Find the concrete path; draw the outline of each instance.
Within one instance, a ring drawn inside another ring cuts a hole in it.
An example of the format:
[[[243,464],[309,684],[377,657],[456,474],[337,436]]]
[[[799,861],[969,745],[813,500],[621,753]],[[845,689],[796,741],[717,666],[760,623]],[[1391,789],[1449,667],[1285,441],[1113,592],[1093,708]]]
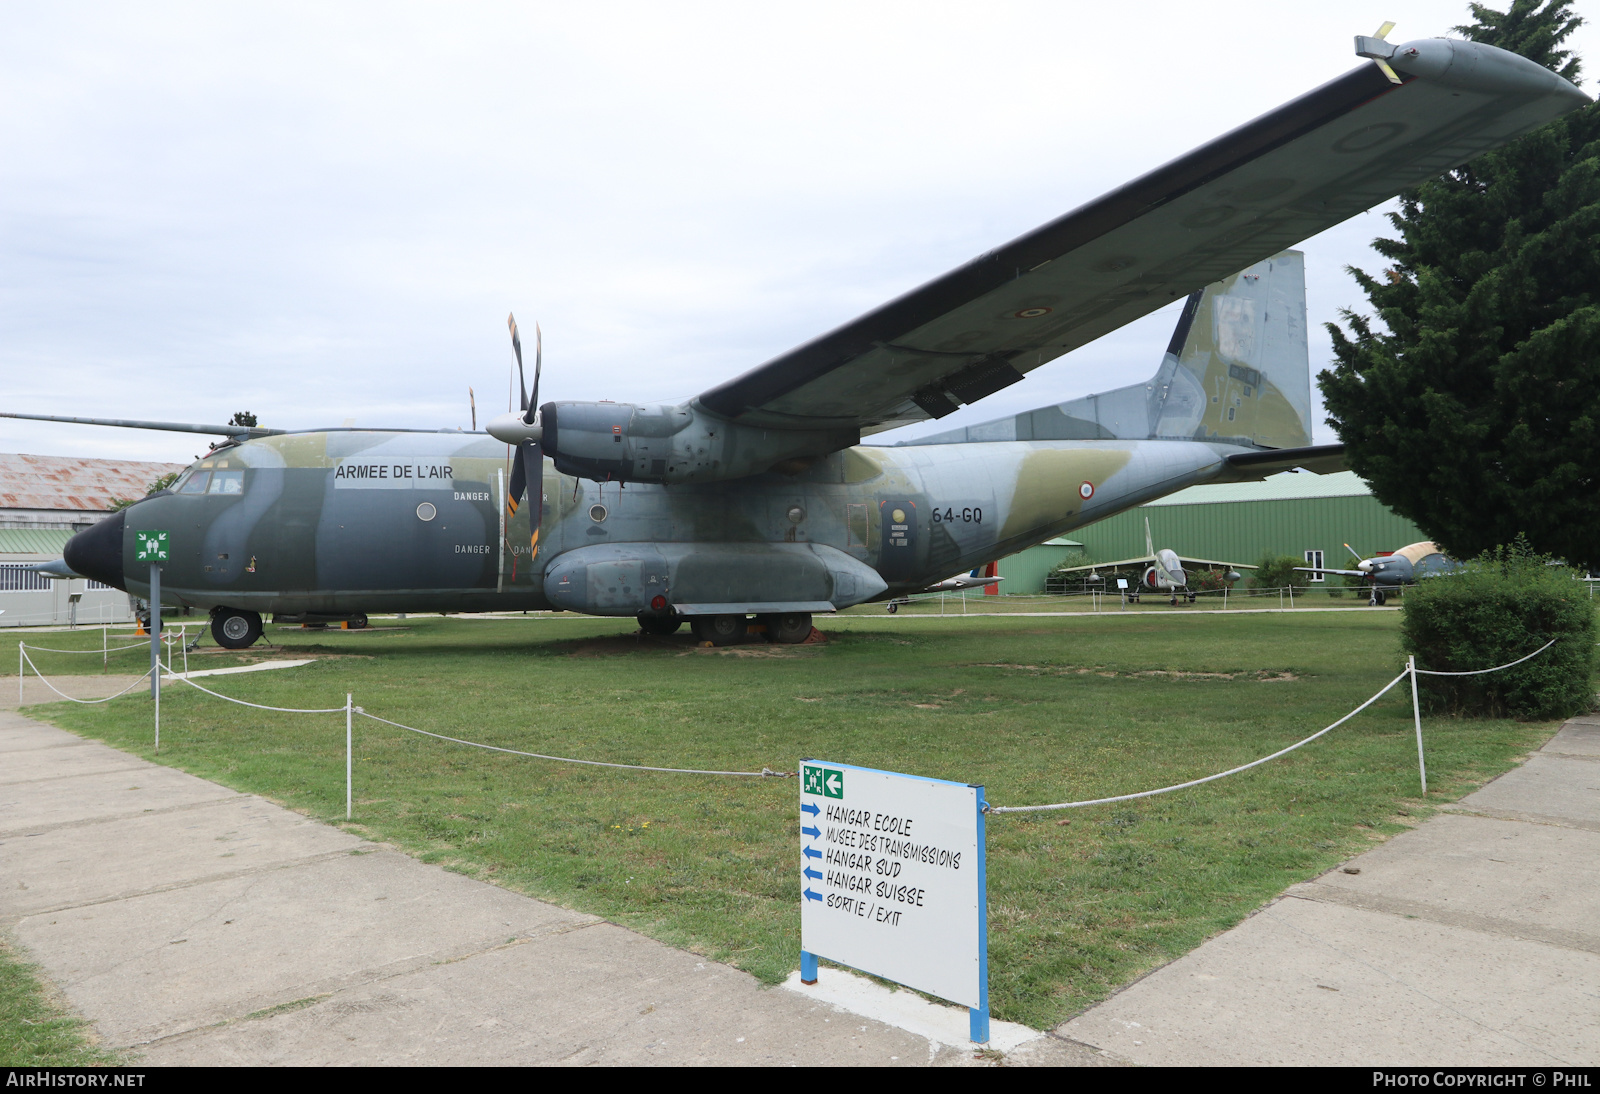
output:
[[[103,1041],[132,1049],[150,1064],[913,1064],[974,1062],[970,1049],[849,1013],[803,992],[764,988],[743,972],[658,943],[618,926],[447,872],[266,802],[0,710],[0,925],[94,1026]],[[1008,1056],[1010,1062],[1106,1064],[1108,1059],[1085,1047],[1042,1035]],[[92,695],[115,689],[97,678],[66,678]]]
[[[1056,1031],[1140,1064],[1528,1065],[1554,1067],[1600,1064],[1600,777],[1600,716],[1572,720],[1530,760],[1419,826],[1315,880],[1297,886],[1244,923],[1157,971]]]

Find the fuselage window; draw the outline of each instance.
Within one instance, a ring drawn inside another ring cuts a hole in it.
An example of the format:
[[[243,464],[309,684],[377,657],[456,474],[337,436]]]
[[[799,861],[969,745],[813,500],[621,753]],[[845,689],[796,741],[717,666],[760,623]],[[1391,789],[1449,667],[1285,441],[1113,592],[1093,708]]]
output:
[[[231,471],[217,471],[212,473],[211,480],[208,490],[208,494],[236,495],[243,494],[243,472],[236,470]]]
[[[176,486],[176,492],[180,494],[204,494],[211,475],[211,471],[190,471]]]

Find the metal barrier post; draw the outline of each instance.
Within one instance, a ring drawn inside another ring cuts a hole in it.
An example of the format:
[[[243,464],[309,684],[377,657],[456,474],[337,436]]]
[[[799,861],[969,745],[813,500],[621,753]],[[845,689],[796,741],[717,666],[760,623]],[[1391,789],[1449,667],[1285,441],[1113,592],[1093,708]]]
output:
[[[352,735],[352,693],[347,693],[346,713],[347,747],[347,820],[352,819],[352,778],[353,758]]]
[[[1414,654],[1408,658],[1408,671],[1410,675],[1419,766],[1422,793],[1425,797],[1427,792],[1426,773],[1420,717],[1420,708],[1418,694],[1417,673]]]

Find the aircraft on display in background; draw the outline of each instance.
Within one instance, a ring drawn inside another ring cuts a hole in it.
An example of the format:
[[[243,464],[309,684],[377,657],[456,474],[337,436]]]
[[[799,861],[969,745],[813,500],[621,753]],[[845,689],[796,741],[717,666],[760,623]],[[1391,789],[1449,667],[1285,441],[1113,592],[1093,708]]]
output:
[[[1103,570],[1112,572],[1136,568],[1137,576],[1126,594],[1129,601],[1137,603],[1145,590],[1169,595],[1171,606],[1177,606],[1180,597],[1191,603],[1196,601],[1197,590],[1191,588],[1191,574],[1200,569],[1222,572],[1224,581],[1231,585],[1242,577],[1238,569],[1255,569],[1248,565],[1184,557],[1171,550],[1154,548],[1149,518],[1145,517],[1147,554],[1136,558],[1058,569],[1055,573],[1088,573],[1087,581],[1097,584],[1104,582]]]
[[[301,614],[559,609],[637,619],[647,632],[672,633],[687,619],[703,641],[736,642],[754,615],[770,641],[803,641],[815,614],[899,596],[1194,483],[1258,479],[1296,466],[1314,471],[1342,468],[1341,446],[1312,446],[1301,257],[1287,247],[1591,101],[1573,85],[1530,60],[1485,45],[1433,38],[1394,46],[1378,37],[1357,39],[1363,65],[1149,173],[866,314],[678,405],[538,401],[540,361],[522,406],[477,432],[340,428],[293,432],[255,427],[9,415],[217,434],[226,439],[172,485],[71,538],[64,559],[75,572],[147,597],[151,573],[136,551],[139,531],[170,531],[160,601],[209,611],[218,643],[240,649],[260,637],[263,613]],[[1173,301],[1186,301],[1172,344],[1150,382],[897,446],[862,446],[862,437],[944,416],[1010,386],[1044,364]]]
[[[996,574],[985,575],[982,571],[992,567],[992,563],[990,567],[978,567],[967,573],[957,575],[935,583],[919,590],[919,594],[945,594],[953,592],[961,592],[973,588],[995,589],[1004,578]],[[891,614],[897,613],[899,607],[913,602],[913,596],[899,596],[889,600],[885,609]]]
[[[1409,545],[1389,554],[1382,554],[1359,560],[1353,569],[1339,569],[1296,567],[1297,570],[1323,575],[1332,574],[1357,578],[1369,585],[1369,605],[1382,606],[1386,600],[1386,594],[1417,583],[1422,578],[1453,572],[1460,569],[1462,564],[1446,555],[1430,540]],[[1359,558],[1358,553],[1344,543],[1352,558]]]

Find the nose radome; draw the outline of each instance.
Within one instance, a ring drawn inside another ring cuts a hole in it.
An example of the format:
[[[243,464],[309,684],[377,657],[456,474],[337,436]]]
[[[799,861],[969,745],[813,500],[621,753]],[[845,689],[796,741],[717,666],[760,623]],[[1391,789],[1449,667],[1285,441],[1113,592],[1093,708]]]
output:
[[[73,571],[88,578],[125,591],[123,560],[123,538],[125,523],[125,512],[119,512],[70,537],[64,548],[63,558]]]

